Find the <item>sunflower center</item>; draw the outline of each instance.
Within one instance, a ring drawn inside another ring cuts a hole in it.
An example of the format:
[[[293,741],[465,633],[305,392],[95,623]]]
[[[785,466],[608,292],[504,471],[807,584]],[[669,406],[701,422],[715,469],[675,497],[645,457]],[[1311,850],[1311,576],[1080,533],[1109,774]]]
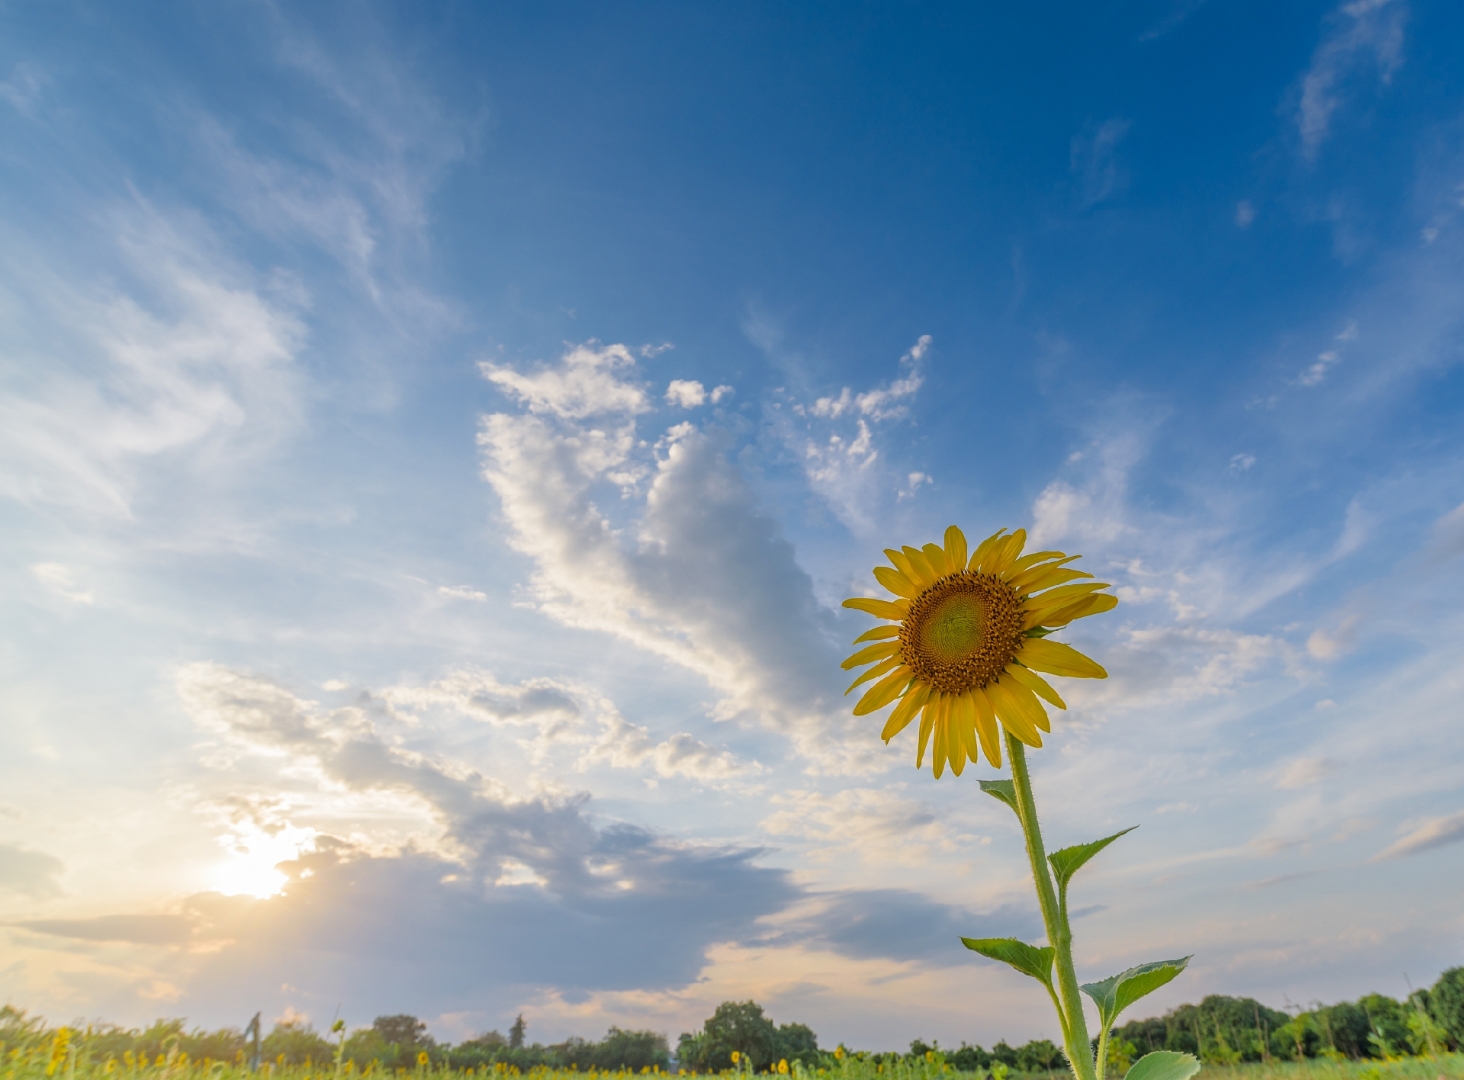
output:
[[[914,599],[899,634],[903,659],[917,677],[944,693],[955,694],[992,682],[1015,656],[1023,638],[1021,601],[1006,583],[991,575],[962,571],[943,578]]]

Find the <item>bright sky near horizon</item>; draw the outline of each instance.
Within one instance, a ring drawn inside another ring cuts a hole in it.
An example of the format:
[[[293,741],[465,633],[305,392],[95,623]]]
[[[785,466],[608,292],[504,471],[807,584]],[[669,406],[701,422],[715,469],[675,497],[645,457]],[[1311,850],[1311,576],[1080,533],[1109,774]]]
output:
[[[611,1023],[679,1034],[734,997],[862,1048],[1057,1036],[1042,992],[960,948],[958,934],[1041,936],[1016,823],[975,781],[915,772],[909,735],[882,746],[879,719],[851,719],[839,662],[869,618],[839,609],[887,547],[1022,526],[1114,584],[1122,604],[1070,633],[1113,677],[1065,687],[1070,707],[1032,764],[1053,847],[1139,824],[1074,883],[1080,974],[1195,953],[1148,1012],[1217,992],[1300,1003],[1418,987],[1464,959],[1464,64],[1464,8],[1444,0],[1146,0],[1025,4],[3,2],[0,12],[0,998],[51,1016],[241,1025],[250,1016],[416,1013],[453,1041],[527,1015],[531,1040],[600,1035]]]

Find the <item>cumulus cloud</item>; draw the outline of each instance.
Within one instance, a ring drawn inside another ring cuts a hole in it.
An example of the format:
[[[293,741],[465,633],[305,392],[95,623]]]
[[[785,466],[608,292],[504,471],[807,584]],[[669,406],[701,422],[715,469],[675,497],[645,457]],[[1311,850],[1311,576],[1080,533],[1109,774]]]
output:
[[[1450,815],[1428,819],[1413,826],[1407,833],[1374,857],[1374,862],[1416,854],[1436,848],[1464,841],[1464,810]]]
[[[1378,81],[1386,85],[1402,61],[1403,28],[1408,12],[1407,0],[1349,0],[1329,16],[1330,27],[1314,52],[1309,68],[1302,77],[1295,107],[1295,119],[1304,156],[1312,160],[1330,133],[1333,116],[1343,103],[1347,81],[1366,71],[1375,71]]]
[[[510,544],[535,560],[529,592],[539,609],[568,625],[611,633],[697,672],[724,696],[717,715],[747,716],[804,740],[820,741],[851,722],[834,703],[837,690],[827,674],[837,669],[831,617],[815,599],[811,582],[776,523],[763,512],[741,469],[730,460],[717,436],[685,423],[672,428],[646,458],[634,424],[645,399],[630,379],[629,351],[612,345],[615,363],[595,374],[612,378],[601,399],[620,403],[619,415],[592,416],[579,408],[539,407],[544,396],[527,391],[521,396],[528,414],[498,413],[483,417],[479,439],[486,477],[499,496]],[[585,346],[576,346],[557,364],[528,377],[494,369],[510,386],[532,378],[537,386],[558,387],[577,376]],[[635,496],[620,502],[632,519],[617,523],[601,508],[595,496],[608,482]]]
[[[617,344],[604,346],[592,341],[571,347],[556,365],[547,365],[526,375],[511,367],[484,362],[479,367],[486,378],[520,401],[531,413],[551,415],[566,419],[579,419],[608,414],[634,415],[647,411],[650,407],[645,389],[621,377],[621,373],[629,373],[635,366],[635,358],[626,346]],[[700,384],[692,384],[701,392]]]
[[[699,407],[708,402],[716,404],[734,392],[730,385],[718,385],[709,392],[700,381],[675,379],[670,382],[664,397],[668,403],[687,409]]]
[[[964,960],[951,946],[958,933],[1032,931],[1031,912],[1003,909],[983,916],[895,888],[812,894],[795,885],[788,871],[757,866],[758,848],[687,844],[632,825],[594,820],[587,796],[514,795],[461,762],[416,753],[387,740],[370,714],[375,700],[394,710],[473,705],[485,723],[504,725],[586,711],[574,694],[551,684],[505,686],[484,675],[457,675],[419,691],[381,692],[346,708],[327,710],[275,683],[210,664],[194,664],[179,672],[178,691],[195,722],[296,779],[312,777],[322,799],[360,790],[403,793],[428,806],[443,835],[393,847],[319,831],[299,855],[280,864],[285,887],[269,899],[198,892],[167,911],[26,920],[16,927],[43,938],[149,949],[145,992],[165,982],[171,995],[206,1013],[245,995],[274,1009],[348,997],[356,1010],[501,1013],[542,992],[567,1000],[593,993],[677,991],[700,979],[715,946],[813,946],[856,958],[876,956],[927,966]],[[278,832],[298,828],[299,804],[246,794],[218,803],[228,817]],[[621,725],[612,751],[650,760],[663,750]],[[663,753],[673,770],[681,756],[707,756],[707,749],[672,739]]]

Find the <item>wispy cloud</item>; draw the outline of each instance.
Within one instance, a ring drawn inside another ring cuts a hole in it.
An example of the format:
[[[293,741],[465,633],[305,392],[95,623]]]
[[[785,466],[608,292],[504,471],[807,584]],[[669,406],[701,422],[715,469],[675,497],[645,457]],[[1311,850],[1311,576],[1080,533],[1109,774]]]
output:
[[[1464,810],[1450,815],[1429,819],[1417,824],[1391,845],[1376,855],[1373,861],[1379,861],[1407,856],[1464,841]]]
[[[267,452],[301,424],[303,377],[295,362],[306,334],[293,300],[266,292],[250,271],[218,256],[209,238],[141,203],[115,210],[110,244],[134,277],[135,289],[67,283],[52,268],[12,251],[1,287],[27,297],[32,313],[49,321],[44,337],[59,333],[68,347],[43,362],[5,371],[7,386],[0,403],[0,492],[28,504],[62,506],[86,516],[131,517],[135,495],[159,473],[206,473],[215,484],[229,468]],[[29,353],[36,346],[25,340],[11,342],[12,355]]]
[[[1096,125],[1091,125],[1081,133],[1072,137],[1070,144],[1070,170],[1076,179],[1078,187],[1078,200],[1081,207],[1086,209],[1112,198],[1123,191],[1129,182],[1129,174],[1118,154],[1119,145],[1131,129],[1131,121],[1121,117],[1112,117]]]
[[[1407,0],[1349,0],[1329,16],[1330,27],[1315,50],[1310,66],[1301,79],[1295,107],[1295,118],[1304,157],[1312,161],[1331,132],[1333,117],[1344,102],[1347,81],[1366,71],[1375,71],[1377,79],[1386,85],[1402,61],[1404,26],[1408,13]]]

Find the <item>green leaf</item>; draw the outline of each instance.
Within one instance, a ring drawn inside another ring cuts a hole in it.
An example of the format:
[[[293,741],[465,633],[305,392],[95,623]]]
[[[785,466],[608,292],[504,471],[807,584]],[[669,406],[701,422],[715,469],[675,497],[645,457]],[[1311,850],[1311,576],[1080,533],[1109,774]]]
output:
[[[1020,816],[1016,798],[1014,783],[1010,780],[984,781],[979,781],[981,790],[1005,803],[1016,813]]]
[[[966,947],[986,957],[1006,963],[1017,970],[1034,978],[1050,988],[1055,951],[1051,946],[1039,947],[1030,945],[1013,938],[974,939],[962,937],[962,941]]]
[[[1085,984],[1080,988],[1094,1000],[1100,1011],[1102,1029],[1109,1029],[1120,1013],[1134,1002],[1169,982],[1183,970],[1191,956],[1180,959],[1148,963],[1136,966],[1100,982]]]
[[[1025,636],[1029,638],[1038,638],[1045,637],[1054,632],[1056,628],[1048,628],[1039,626],[1030,629],[1025,632]]]
[[[1171,1051],[1155,1051],[1144,1056],[1132,1066],[1126,1075],[1125,1080],[1188,1080],[1200,1070],[1202,1064],[1192,1055]]]
[[[1065,888],[1075,872],[1094,856],[1114,841],[1138,827],[1134,826],[1103,839],[1085,844],[1071,846],[1052,853],[1047,857],[1056,875],[1059,888]]]

